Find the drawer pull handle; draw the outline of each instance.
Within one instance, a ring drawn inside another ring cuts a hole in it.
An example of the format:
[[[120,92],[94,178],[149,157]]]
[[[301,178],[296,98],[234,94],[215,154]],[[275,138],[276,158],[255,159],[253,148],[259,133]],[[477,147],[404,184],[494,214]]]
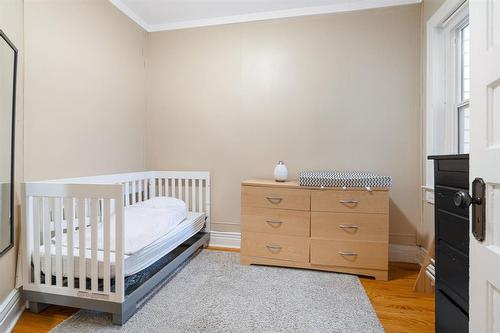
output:
[[[270,251],[279,252],[282,248],[281,246],[277,245],[266,245],[266,246]]]
[[[339,203],[344,204],[357,204],[360,202],[356,200],[339,200]]]
[[[339,255],[346,256],[357,256],[357,253],[353,252],[341,252],[343,251],[337,253],[341,254]]]
[[[360,227],[356,225],[346,225],[342,224],[338,226],[340,227],[338,228],[345,229],[357,229]]]
[[[280,197],[266,197],[266,199],[270,202],[274,204],[280,204],[283,199]]]
[[[279,227],[284,222],[280,221],[270,220],[266,220],[267,223],[271,226],[275,228]]]

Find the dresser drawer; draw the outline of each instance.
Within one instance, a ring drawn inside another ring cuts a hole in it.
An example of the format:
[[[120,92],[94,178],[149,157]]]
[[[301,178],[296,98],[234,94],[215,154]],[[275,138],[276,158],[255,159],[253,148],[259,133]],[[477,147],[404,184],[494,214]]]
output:
[[[387,191],[379,191],[353,190],[316,190],[311,192],[311,211],[318,211],[345,212],[378,213],[388,213],[389,206],[388,193]]]
[[[298,210],[302,210],[306,211],[310,210],[310,191],[306,190],[264,187],[242,186],[242,206],[252,207],[273,208]]]
[[[469,159],[445,159],[443,160],[435,160],[435,184],[440,185],[456,187],[465,189],[469,188]]]
[[[438,264],[436,272],[438,280],[436,284],[436,288],[448,291],[447,295],[451,298],[458,304],[462,306],[465,310],[468,309],[469,289],[469,258],[463,254],[442,241],[438,241],[437,246],[437,254],[436,263]]]
[[[439,290],[436,290],[435,296],[436,326],[436,332],[469,333],[468,327],[469,321],[468,316],[443,293]]]
[[[469,219],[469,207],[463,208],[457,207],[454,203],[454,196],[458,189],[445,187],[441,186],[435,186],[435,205],[438,210],[445,210],[452,213],[462,216]]]
[[[244,231],[269,233],[274,234],[298,236],[309,237],[310,229],[310,212],[306,211],[297,211],[278,209],[251,207],[243,206],[241,213],[241,230]]]
[[[443,211],[438,210],[435,215],[436,217],[436,239],[439,241],[443,240],[464,254],[468,256],[469,252],[469,230],[470,224],[468,218],[462,217]]]
[[[388,242],[388,215],[382,214],[352,213],[313,212],[311,214],[311,238],[318,238],[356,241],[373,241]]]
[[[362,268],[367,269],[375,269],[388,270],[388,247],[387,243],[377,242],[338,241],[315,239],[311,239],[310,254],[311,264]]]
[[[309,254],[308,239],[304,237],[286,236],[262,233],[246,232],[242,233],[241,255],[246,256],[267,258],[292,261],[297,262],[308,262]]]

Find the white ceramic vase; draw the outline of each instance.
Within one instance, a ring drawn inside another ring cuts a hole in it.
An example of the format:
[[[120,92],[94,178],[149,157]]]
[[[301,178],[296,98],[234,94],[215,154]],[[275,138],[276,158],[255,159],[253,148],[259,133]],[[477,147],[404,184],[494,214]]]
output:
[[[287,180],[288,174],[288,170],[286,166],[283,161],[279,161],[274,170],[274,177],[277,182],[284,182]]]

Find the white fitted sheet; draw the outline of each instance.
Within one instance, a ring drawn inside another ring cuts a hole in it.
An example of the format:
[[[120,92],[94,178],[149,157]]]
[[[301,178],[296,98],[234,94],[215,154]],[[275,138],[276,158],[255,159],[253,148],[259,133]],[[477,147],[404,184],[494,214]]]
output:
[[[176,198],[166,197],[156,197],[124,208],[124,229],[125,231],[124,254],[131,255],[147,246],[171,231],[187,217],[187,210],[185,202]],[[113,214],[110,219],[110,248],[115,249],[115,217]],[[104,250],[103,233],[103,224],[98,222],[98,241],[97,245],[99,250]],[[91,228],[87,226],[85,234],[85,249],[91,249]],[[73,233],[73,243],[75,248],[79,248],[79,238],[77,233]],[[67,234],[63,234],[62,241],[63,246],[67,246]]]
[[[127,229],[125,229],[126,236],[125,241],[125,265],[124,270],[125,276],[130,276],[148,267],[159,259],[173,250],[178,246],[198,232],[204,227],[205,219],[205,213],[187,212],[186,218],[181,222],[175,225],[166,232],[154,235],[155,239],[151,241],[143,237],[135,237],[145,245],[140,248],[136,244],[127,247]],[[85,257],[86,265],[86,276],[90,278],[90,274],[92,257],[89,239],[86,243]],[[103,247],[101,243],[98,246],[98,264],[99,278],[103,278],[104,256]],[[65,277],[67,276],[68,268],[68,259],[67,257],[68,249],[65,242],[63,242],[62,251],[62,270]],[[77,241],[73,249],[74,263],[74,273],[75,277],[79,277],[79,250]],[[55,275],[56,271],[55,263],[56,261],[56,247],[54,243],[51,244],[51,267],[52,275]],[[46,274],[45,259],[45,247],[42,245],[40,249],[41,270]],[[110,272],[112,278],[115,274],[115,257],[114,252],[110,252]],[[154,220],[143,220],[139,223],[145,228],[149,225],[155,223]],[[127,228],[129,222],[125,222]],[[103,241],[99,237],[99,242]]]

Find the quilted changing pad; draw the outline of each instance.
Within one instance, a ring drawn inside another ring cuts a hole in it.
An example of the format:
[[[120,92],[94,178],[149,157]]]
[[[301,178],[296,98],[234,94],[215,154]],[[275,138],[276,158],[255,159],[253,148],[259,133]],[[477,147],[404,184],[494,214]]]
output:
[[[385,176],[379,175],[373,172],[355,171],[303,171],[299,173],[299,186],[320,187],[359,187],[387,188],[392,186],[392,178],[389,176]]]

